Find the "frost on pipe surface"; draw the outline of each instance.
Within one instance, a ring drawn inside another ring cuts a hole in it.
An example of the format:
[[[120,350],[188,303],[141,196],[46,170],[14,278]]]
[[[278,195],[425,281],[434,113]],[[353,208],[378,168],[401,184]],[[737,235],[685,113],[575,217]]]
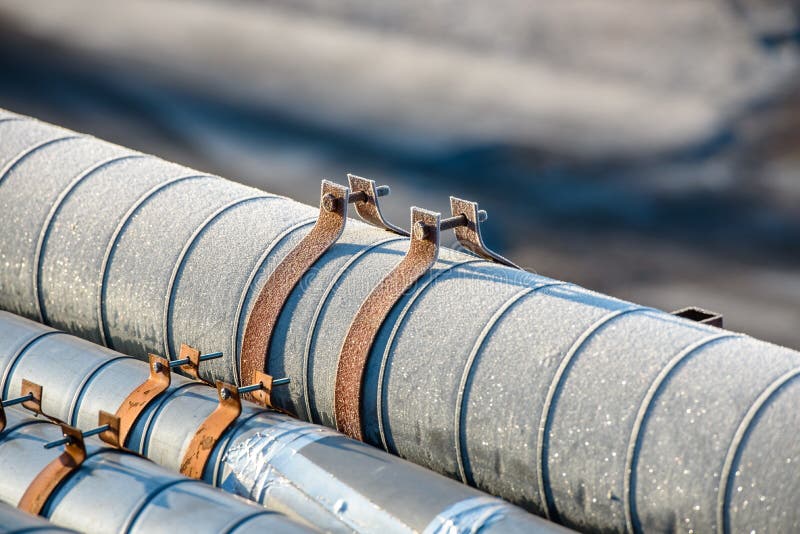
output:
[[[786,463],[800,444],[783,446],[786,456],[765,452],[782,443],[782,429],[767,421],[773,405],[793,398],[792,379],[763,401],[766,390],[800,365],[799,353],[641,307],[571,285],[486,262],[460,252],[442,249],[438,262],[393,309],[374,343],[367,366],[361,410],[368,442],[572,526],[587,529],[627,530],[661,529],[676,525],[699,531],[762,527],[765,515],[788,531],[800,520],[791,481],[798,480],[797,463]],[[265,200],[261,213],[253,207],[222,212],[214,222],[206,223],[210,214],[193,229],[181,229],[181,203],[194,194],[188,181],[185,192],[157,209],[128,216],[138,199],[119,201],[97,190],[115,208],[101,214],[110,228],[97,230],[101,241],[121,227],[114,254],[162,258],[147,267],[114,268],[114,258],[105,279],[99,271],[84,280],[83,273],[99,270],[108,242],[72,257],[62,234],[48,233],[45,246],[62,252],[76,277],[69,291],[47,290],[47,302],[56,315],[50,321],[96,340],[105,320],[111,346],[141,339],[140,353],[170,351],[187,340],[204,352],[225,351],[227,359],[209,368],[211,376],[236,381],[241,338],[251,307],[270,272],[307,231],[317,209],[284,200]],[[350,220],[341,239],[325,254],[293,292],[280,317],[270,348],[267,371],[274,376],[288,376],[292,383],[274,396],[277,405],[311,421],[334,427],[334,383],[339,354],[345,334],[361,302],[404,255],[408,240]],[[15,267],[3,275],[3,308],[21,310],[30,294],[34,259],[27,248],[11,248],[14,232],[2,232],[0,251]],[[765,448],[747,476],[778,482],[744,505],[734,479],[745,475],[740,463],[751,456],[753,443]],[[58,162],[37,159],[16,182],[0,183],[0,200],[20,198],[27,183]],[[148,183],[136,190],[147,192],[155,173],[172,176],[174,166],[149,159],[148,177],[132,162],[125,180]],[[13,218],[0,211],[1,225],[41,234],[41,221],[32,209]],[[15,140],[34,127],[46,137],[64,134],[31,120],[2,122]],[[26,145],[1,143],[0,158],[10,160],[43,139],[35,138]],[[97,311],[100,279],[107,288],[124,288]],[[89,217],[70,219],[82,235],[96,223]],[[146,273],[150,290],[139,294],[136,271]],[[53,264],[45,261],[41,279],[56,281]],[[148,313],[136,313],[124,303],[147,307]],[[170,188],[164,188],[149,199],[155,204]],[[159,235],[160,239],[127,239],[137,235]],[[232,194],[244,187],[225,182]]]
[[[200,482],[180,476],[135,455],[108,448],[94,437],[86,439],[86,460],[50,494],[41,514],[55,524],[80,531],[115,534],[119,532],[170,533],[185,531],[188,520],[193,532],[210,534],[219,532],[248,533],[256,522],[262,531],[291,533],[312,532],[280,515],[231,496]],[[8,427],[0,436],[0,469],[5,474],[0,479],[0,502],[16,506],[29,485],[47,465],[61,454],[61,448],[44,449],[44,445],[61,437],[61,428],[16,408],[8,408]]]
[[[495,512],[490,523],[477,518],[471,525],[487,532],[528,531],[563,532],[562,528],[527,513],[514,506],[344,436],[335,431],[244,402],[241,415],[215,445],[202,476],[202,480],[328,532],[372,532],[377,529],[392,532],[417,532],[452,516],[463,524],[469,518],[457,510],[477,499],[491,503]],[[146,363],[0,310],[0,370],[5,400],[17,396],[24,378],[43,386],[43,412],[83,429],[95,428],[100,410],[114,412],[131,391],[149,376]],[[130,435],[126,446],[163,466],[179,471],[193,437],[218,405],[216,388],[173,375],[170,388],[144,411]]]

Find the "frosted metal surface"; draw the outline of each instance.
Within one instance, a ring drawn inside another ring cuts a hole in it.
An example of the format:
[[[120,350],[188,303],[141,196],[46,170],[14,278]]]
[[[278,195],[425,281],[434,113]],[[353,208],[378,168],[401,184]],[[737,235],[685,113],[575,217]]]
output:
[[[740,424],[773,381],[800,367],[800,353],[688,321],[544,277],[483,262],[460,252],[443,249],[435,270],[418,282],[391,312],[374,345],[366,372],[362,413],[368,442],[564,523],[580,528],[602,530],[690,528],[700,532],[723,531],[719,517],[729,517],[740,530],[761,529],[764,517],[755,506],[738,501],[738,491],[720,497],[718,483],[732,444],[739,440]],[[241,336],[250,305],[276,263],[305,232],[317,209],[275,198],[244,204],[225,213],[183,243],[184,257],[174,265],[174,295],[148,296],[173,305],[160,326],[154,313],[134,314],[122,301],[136,297],[129,288],[121,299],[107,300],[104,313],[115,326],[108,340],[142,352],[173,352],[181,341],[227,355],[208,368],[212,376],[235,382]],[[378,244],[392,235],[351,220],[341,242],[319,261],[311,275],[293,292],[273,341],[269,372],[290,377],[291,385],[276,396],[278,405],[310,420],[333,426],[333,384],[340,345],[361,301],[404,254],[407,239]],[[75,235],[90,236],[98,243],[71,248],[71,236],[61,232],[47,239],[65,274],[46,296],[62,320],[50,322],[96,340],[98,267],[116,223],[101,212],[96,218],[74,219]],[[781,447],[790,458],[800,442],[784,443],[781,429],[758,420],[748,431],[746,442]],[[785,463],[776,455],[763,458],[749,475],[763,481],[780,476],[800,478],[797,463]],[[151,159],[128,162],[127,177],[141,181],[148,172],[166,176],[174,166]],[[771,526],[788,531],[797,523],[800,508],[777,499]],[[118,242],[130,256],[151,254],[160,244],[126,241],[124,229]],[[75,201],[114,200],[113,192],[98,187],[75,192]],[[180,228],[180,197],[147,219],[161,217]],[[26,295],[26,276],[11,277],[6,295]],[[0,143],[1,158],[12,159],[25,147]],[[136,288],[137,271],[116,275],[123,287]],[[31,176],[51,163],[42,162],[24,172]],[[172,258],[178,242],[165,246],[165,257]],[[0,238],[0,252],[9,248],[5,231]],[[125,199],[121,211],[129,210],[136,199]],[[153,333],[161,326],[167,334],[163,340]],[[22,306],[5,300],[2,307]],[[762,411],[769,414],[772,396]],[[704,410],[701,425],[695,411]]]

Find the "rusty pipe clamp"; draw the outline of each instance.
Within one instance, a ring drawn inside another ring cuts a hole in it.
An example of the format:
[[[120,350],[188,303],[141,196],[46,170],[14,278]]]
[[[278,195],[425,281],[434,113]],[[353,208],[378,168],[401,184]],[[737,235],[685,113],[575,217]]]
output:
[[[389,230],[403,232],[389,224],[380,212],[378,198],[389,194],[389,187],[377,186],[373,181],[349,176],[352,189],[326,180],[322,181],[319,215],[313,228],[277,266],[261,289],[246,323],[240,362],[240,382],[253,383],[258,381],[258,373],[266,373],[270,345],[280,314],[291,293],[306,273],[340,237],[346,224],[348,205],[354,204],[358,213],[368,222]]]

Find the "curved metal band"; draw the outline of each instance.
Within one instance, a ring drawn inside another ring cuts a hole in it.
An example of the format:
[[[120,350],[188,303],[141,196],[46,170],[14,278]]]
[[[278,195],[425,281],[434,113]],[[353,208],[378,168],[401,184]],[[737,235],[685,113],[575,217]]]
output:
[[[428,229],[422,236],[419,232],[413,232],[407,254],[393,270],[375,287],[359,309],[347,333],[341,351],[337,370],[334,399],[337,429],[354,438],[363,441],[364,436],[361,417],[361,403],[363,391],[363,379],[368,358],[375,339],[390,310],[402,296],[437,260],[439,248],[439,214],[412,207],[411,228],[421,224]]]
[[[232,335],[231,344],[236,350],[235,357],[231,361],[232,376],[234,380],[238,380],[240,373],[240,369],[239,365],[241,350],[239,346],[239,338],[243,316],[248,296],[253,288],[254,281],[276,248],[292,233],[308,225],[312,225],[316,222],[316,218],[302,220],[287,227],[280,232],[268,245],[251,271],[243,290],[240,296],[235,315],[235,321]]]
[[[129,433],[144,410],[160,395],[169,388],[171,381],[171,376],[168,359],[150,354],[149,359],[149,366],[150,374],[148,379],[131,392],[122,403],[115,414],[120,420],[119,435],[115,437],[106,432],[100,434],[101,440],[124,449]]]
[[[623,491],[624,495],[623,501],[628,532],[639,532],[635,500],[635,481],[638,458],[638,452],[641,445],[643,431],[645,427],[647,417],[655,399],[675,369],[703,348],[718,341],[742,336],[726,332],[706,337],[689,345],[682,350],[663,367],[649,387],[641,403],[632,427],[631,435],[626,455],[626,465]]]
[[[337,272],[331,280],[323,293],[321,298],[315,310],[307,336],[304,349],[302,375],[303,381],[303,390],[307,421],[315,423],[311,407],[311,400],[312,390],[310,386],[310,357],[320,316],[325,308],[334,289],[346,273],[362,258],[368,253],[377,248],[392,242],[402,240],[402,237],[389,237],[366,246],[351,257]]]
[[[388,336],[381,359],[377,383],[376,410],[379,438],[384,449],[392,454],[399,455],[396,447],[390,445],[385,428],[384,405],[383,401],[386,371],[389,365],[389,357],[394,348],[398,333],[405,324],[408,314],[419,299],[423,298],[426,293],[438,279],[460,267],[473,263],[484,262],[482,258],[471,258],[470,259],[458,261],[440,269],[432,274],[410,298],[398,314],[394,324]]]
[[[51,462],[35,477],[26,490],[17,506],[22,510],[35,515],[39,515],[52,495],[72,473],[79,469],[87,456],[82,434],[80,430],[66,425],[62,425],[63,434],[71,439],[65,446],[64,452]]]
[[[196,479],[201,479],[211,454],[222,436],[241,414],[242,408],[239,394],[235,386],[218,381],[216,385],[219,400],[219,404],[196,431],[182,460],[180,470],[181,474]]]
[[[171,317],[176,283],[179,275],[189,254],[196,242],[209,226],[225,213],[238,206],[252,201],[278,198],[272,195],[262,194],[256,194],[233,200],[223,205],[210,214],[195,230],[187,241],[179,254],[170,277],[165,294],[165,299],[162,319],[163,353],[171,360],[173,356],[169,340],[171,335]]]
[[[759,396],[748,410],[737,429],[727,452],[720,478],[717,508],[717,525],[722,534],[726,534],[731,532],[727,503],[731,496],[735,473],[732,465],[739,460],[741,453],[741,448],[755,420],[782,387],[800,375],[800,368],[795,368],[785,373],[772,382]]]
[[[612,321],[627,314],[648,310],[649,308],[637,306],[632,306],[607,313],[594,323],[576,340],[560,363],[552,380],[545,399],[538,431],[536,458],[540,463],[540,467],[538,475],[538,485],[546,518],[551,519],[555,513],[555,508],[547,470],[547,457],[548,445],[551,422],[556,399],[575,358],[588,340],[602,327]]]
[[[347,206],[349,199],[349,188],[323,180],[321,190],[322,199],[318,218],[314,227],[282,261],[271,274],[262,288],[247,319],[240,358],[240,383],[255,383],[257,372],[266,372],[270,343],[281,312],[291,293],[309,269],[336,241],[342,234],[347,216]]]

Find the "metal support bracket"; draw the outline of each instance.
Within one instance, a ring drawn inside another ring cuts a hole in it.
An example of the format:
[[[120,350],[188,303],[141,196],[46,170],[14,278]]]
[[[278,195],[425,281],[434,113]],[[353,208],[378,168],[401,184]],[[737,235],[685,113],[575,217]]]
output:
[[[169,361],[162,357],[150,353],[149,358],[150,373],[149,378],[130,393],[113,416],[119,419],[116,425],[110,425],[110,429],[100,434],[100,438],[111,445],[123,449],[128,435],[139,417],[151,402],[169,388],[171,381],[171,375]],[[101,425],[110,421],[101,419]]]
[[[68,439],[63,453],[47,465],[34,479],[23,494],[18,506],[22,510],[35,515],[39,515],[53,493],[72,473],[79,469],[86,457],[86,451],[82,432],[78,429],[65,424],[60,424],[63,434]]]
[[[706,324],[720,328],[723,328],[723,316],[722,314],[697,307],[687,307],[671,312],[672,315],[694,321],[702,324]]]
[[[19,404],[38,415],[42,413],[41,406],[43,389],[41,385],[23,379],[21,385],[19,397],[0,402],[0,433],[5,429],[7,422],[5,408]],[[54,418],[49,419],[56,421]]]
[[[323,179],[321,190],[321,197],[319,215],[315,226],[283,260],[274,270],[261,290],[246,323],[240,362],[240,383],[254,383],[258,381],[257,374],[266,371],[269,346],[280,314],[292,291],[310,268],[338,239],[343,232],[347,217],[347,208],[350,193],[348,188]]]
[[[472,252],[483,258],[518,269],[522,269],[513,262],[489,249],[483,241],[480,229],[480,225],[486,217],[486,212],[478,209],[478,203],[465,200],[450,196],[450,201],[452,217],[464,216],[467,220],[467,224],[455,227],[454,231],[460,244]]]
[[[182,460],[180,470],[183,475],[196,479],[201,479],[210,456],[221,437],[240,415],[242,410],[240,396],[237,387],[217,380],[216,386],[219,399],[219,403],[215,410],[211,413],[196,431]]]
[[[359,216],[366,222],[374,226],[405,236],[410,235],[407,231],[389,222],[384,216],[381,211],[378,198],[386,195],[390,192],[388,186],[378,186],[374,180],[369,179],[350,174],[347,175],[355,209]]]
[[[335,388],[335,410],[337,429],[352,437],[363,441],[363,431],[360,410],[363,388],[363,378],[368,357],[376,336],[390,310],[408,289],[432,267],[438,256],[441,219],[440,214],[417,208],[411,208],[411,239],[408,252],[400,262],[372,291],[362,304],[350,326],[342,347],[338,364]]]

